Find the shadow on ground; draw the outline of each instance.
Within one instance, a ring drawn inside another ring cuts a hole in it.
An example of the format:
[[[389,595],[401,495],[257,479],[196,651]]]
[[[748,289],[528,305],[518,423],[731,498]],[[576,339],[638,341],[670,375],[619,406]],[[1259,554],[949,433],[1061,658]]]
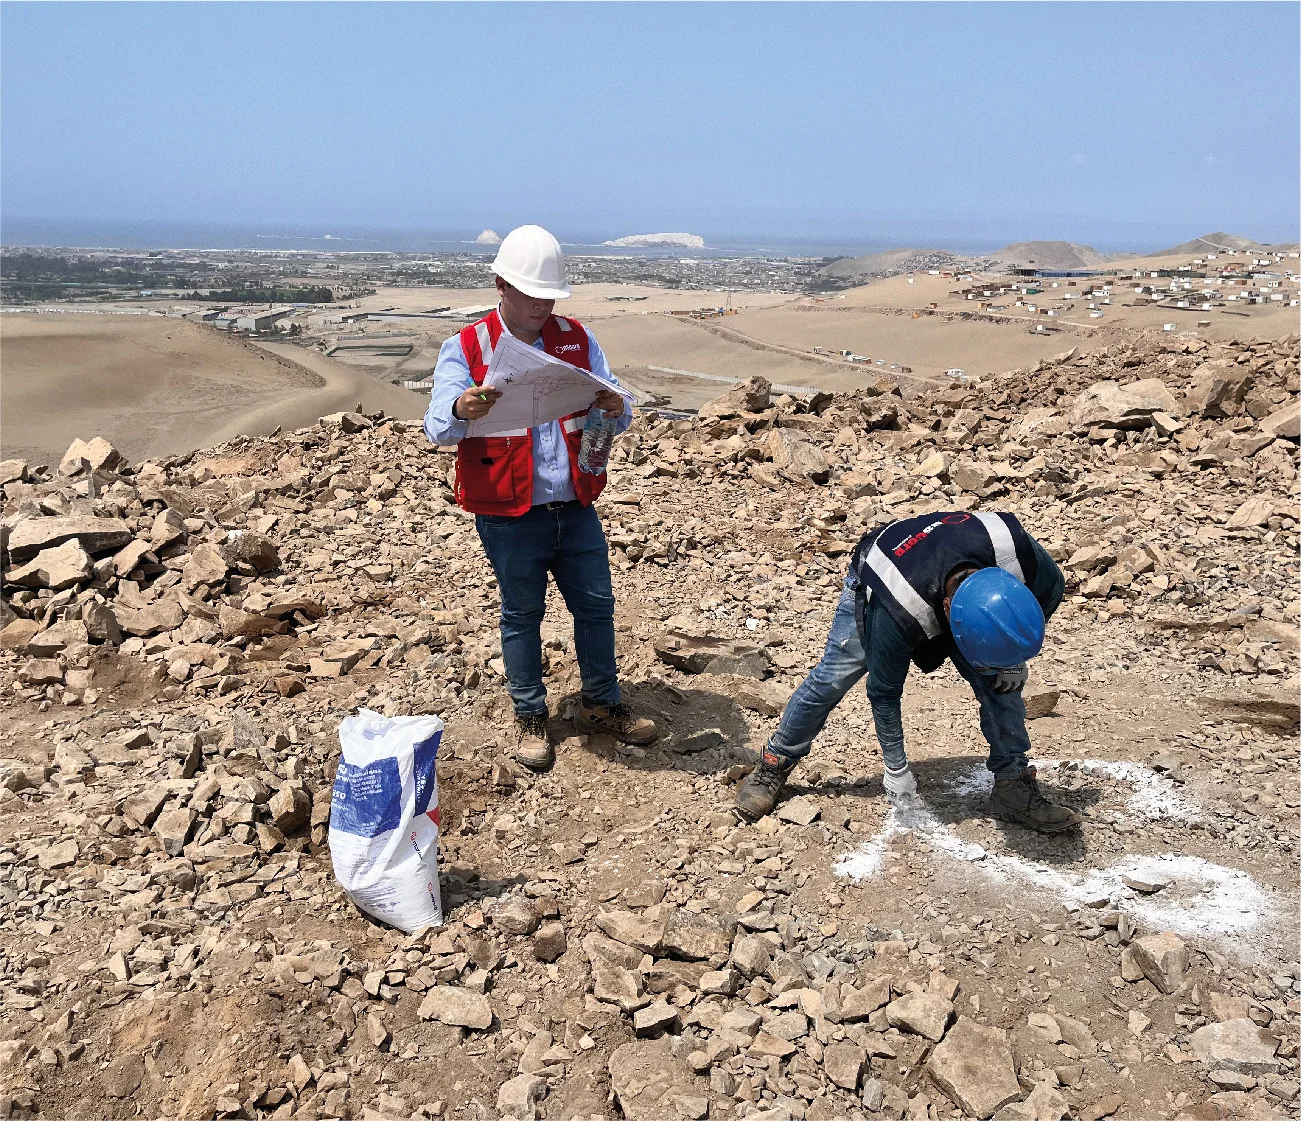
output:
[[[625,683],[622,697],[636,715],[654,718],[661,733],[656,741],[638,749],[620,744],[610,735],[589,736],[582,749],[633,770],[674,770],[696,775],[713,774],[743,763],[753,763],[756,758],[747,710],[727,695],[701,689],[679,689],[659,681]],[[582,735],[573,720],[564,718],[567,712],[576,711],[581,696],[572,692],[561,699],[547,727],[557,743]]]

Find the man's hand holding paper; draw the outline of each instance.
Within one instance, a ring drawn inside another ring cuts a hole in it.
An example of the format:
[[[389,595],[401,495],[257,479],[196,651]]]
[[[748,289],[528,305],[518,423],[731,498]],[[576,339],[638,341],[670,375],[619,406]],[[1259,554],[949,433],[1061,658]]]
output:
[[[623,401],[632,397],[604,379],[525,344],[509,335],[502,335],[495,348],[480,390],[497,390],[501,396],[480,414],[471,401],[464,415],[469,422],[467,436],[486,436],[526,429],[587,409],[594,403],[610,416],[623,413]]]

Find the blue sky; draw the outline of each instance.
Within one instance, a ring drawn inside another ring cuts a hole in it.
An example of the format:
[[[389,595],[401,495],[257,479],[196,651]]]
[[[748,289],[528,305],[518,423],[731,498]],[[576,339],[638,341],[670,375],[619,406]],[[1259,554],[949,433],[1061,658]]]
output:
[[[303,233],[359,228],[461,230],[538,221],[572,238],[667,230],[731,237],[846,240],[878,245],[1067,238],[1109,248],[1153,248],[1219,229],[1268,241],[1298,238],[1299,6],[1293,3],[851,4],[436,4],[4,3],[0,11],[0,201],[6,226],[27,219],[291,226]]]

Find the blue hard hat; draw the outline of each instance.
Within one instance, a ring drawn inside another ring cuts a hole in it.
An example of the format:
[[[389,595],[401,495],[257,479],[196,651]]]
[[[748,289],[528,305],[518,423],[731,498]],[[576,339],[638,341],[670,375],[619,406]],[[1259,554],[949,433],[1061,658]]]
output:
[[[990,567],[976,571],[961,583],[952,598],[949,619],[951,631],[956,645],[966,660],[976,669],[1005,669],[1022,664],[1040,652],[1045,634],[1045,619],[1039,603],[1024,583],[1002,568]]]

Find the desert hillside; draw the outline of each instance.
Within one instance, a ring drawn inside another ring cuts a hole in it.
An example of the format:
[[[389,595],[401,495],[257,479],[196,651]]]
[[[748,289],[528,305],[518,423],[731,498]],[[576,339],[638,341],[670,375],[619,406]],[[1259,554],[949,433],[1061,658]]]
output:
[[[66,457],[3,462],[5,595],[0,643],[0,964],[6,1014],[0,1038],[0,1102],[8,1117],[622,1118],[804,1118],[1281,1118],[1295,1114],[1301,988],[1297,920],[1298,342],[1147,338],[1055,353],[1005,373],[901,396],[889,378],[831,395],[781,396],[756,377],[686,419],[643,414],[617,445],[601,507],[614,565],[621,670],[633,708],[655,715],[665,735],[644,751],[573,731],[577,679],[570,628],[558,601],[544,624],[558,763],[541,777],[515,765],[496,626],[496,591],[470,519],[452,504],[449,455],[427,445],[416,424],[372,409],[141,463],[87,429]],[[866,529],[916,512],[1012,510],[1061,562],[1069,588],[1026,692],[1043,784],[1085,818],[1079,834],[1047,839],[986,817],[984,754],[969,691],[950,669],[910,680],[904,716],[921,802],[908,812],[890,809],[863,691],[845,698],[775,816],[744,826],[730,812],[734,793],[793,687],[819,655],[852,544]],[[407,936],[367,921],[335,886],[327,837],[339,720],[363,705],[388,713],[439,712],[448,727],[438,761],[444,927]]]
[[[316,354],[304,366],[299,348],[284,348],[275,355],[246,340],[178,319],[153,314],[69,313],[0,316],[4,374],[0,382],[0,445],[5,456],[39,460],[57,459],[78,434],[101,433],[131,458],[173,454],[219,443],[238,435],[267,434],[277,427],[296,428],[326,413],[363,406],[406,418],[420,416],[424,405],[414,395]]]

